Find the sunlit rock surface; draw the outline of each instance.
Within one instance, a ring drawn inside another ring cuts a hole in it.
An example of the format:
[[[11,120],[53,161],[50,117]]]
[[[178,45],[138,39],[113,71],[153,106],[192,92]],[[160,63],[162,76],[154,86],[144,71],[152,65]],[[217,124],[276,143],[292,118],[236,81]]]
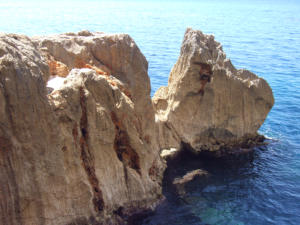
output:
[[[0,35],[0,181],[0,224],[109,224],[121,223],[124,217],[143,209],[148,209],[156,205],[161,199],[161,182],[164,165],[160,159],[158,141],[152,105],[150,97],[150,85],[147,70],[147,62],[132,39],[127,35],[87,34],[73,34],[30,38],[17,35]],[[54,64],[53,60],[60,63]]]
[[[265,80],[246,70],[237,70],[223,52],[221,44],[215,41],[213,35],[206,35],[199,31],[187,29],[182,45],[179,59],[171,71],[167,87],[161,87],[155,94],[153,98],[153,103],[156,110],[156,120],[159,125],[160,133],[160,143],[163,148],[180,148],[182,142],[197,152],[205,150],[214,151],[242,145],[249,142],[254,143],[261,137],[257,136],[257,131],[261,126],[274,103],[273,95],[271,89]]]

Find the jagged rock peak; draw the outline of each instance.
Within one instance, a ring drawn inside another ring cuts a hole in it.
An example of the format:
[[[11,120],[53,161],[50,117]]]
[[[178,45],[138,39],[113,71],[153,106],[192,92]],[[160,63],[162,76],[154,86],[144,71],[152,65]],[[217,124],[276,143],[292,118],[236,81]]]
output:
[[[186,144],[196,151],[209,150],[211,151],[223,149],[227,147],[240,145],[246,142],[257,138],[257,131],[263,123],[274,103],[272,91],[266,81],[249,71],[245,70],[237,70],[223,52],[221,44],[215,41],[213,35],[206,35],[199,31],[188,28],[185,33],[181,48],[180,55],[178,60],[171,71],[167,87],[161,87],[155,94],[152,100],[156,111],[156,121],[158,122],[161,135],[160,144],[165,148],[179,148],[182,143]]]

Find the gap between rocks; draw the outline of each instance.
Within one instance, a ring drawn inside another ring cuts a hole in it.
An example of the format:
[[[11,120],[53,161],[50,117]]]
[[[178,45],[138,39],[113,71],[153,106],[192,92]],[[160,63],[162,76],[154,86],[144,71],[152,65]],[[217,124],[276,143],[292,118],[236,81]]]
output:
[[[117,154],[118,159],[125,165],[123,166],[127,166],[133,169],[140,175],[141,175],[141,173],[140,160],[138,155],[134,149],[132,147],[130,143],[130,139],[120,120],[118,118],[115,112],[111,111],[111,119],[115,126],[115,131],[116,133],[114,141],[114,148]]]

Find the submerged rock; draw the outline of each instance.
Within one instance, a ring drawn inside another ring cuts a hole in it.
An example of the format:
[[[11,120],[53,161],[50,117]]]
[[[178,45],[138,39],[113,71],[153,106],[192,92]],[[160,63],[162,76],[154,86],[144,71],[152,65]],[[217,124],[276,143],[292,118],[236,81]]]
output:
[[[191,182],[197,178],[206,177],[210,176],[208,175],[210,174],[206,171],[201,169],[197,169],[192,171],[191,171],[185,174],[183,177],[177,178],[174,179],[173,184],[176,188],[176,190],[179,195],[183,195],[186,193],[185,186],[187,184],[190,182]]]
[[[182,45],[179,59],[171,71],[167,87],[161,87],[155,94],[152,100],[156,111],[156,120],[159,125],[160,133],[160,143],[163,148],[175,148],[179,149],[182,143],[190,147],[193,151],[197,152],[205,150],[213,151],[240,146],[252,140],[257,140],[257,131],[261,126],[274,103],[273,95],[271,89],[265,80],[246,70],[237,70],[223,52],[221,44],[215,41],[213,35],[206,35],[199,31],[187,29]]]

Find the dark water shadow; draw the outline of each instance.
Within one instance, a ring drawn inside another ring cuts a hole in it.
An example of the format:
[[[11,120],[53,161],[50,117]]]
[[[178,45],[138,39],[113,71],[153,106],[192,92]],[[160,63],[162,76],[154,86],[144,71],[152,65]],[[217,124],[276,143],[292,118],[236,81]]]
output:
[[[259,176],[258,172],[254,170],[256,161],[259,160],[260,152],[268,149],[267,145],[263,145],[252,149],[245,154],[235,154],[223,157],[215,158],[208,154],[203,154],[195,155],[187,148],[183,149],[179,155],[171,161],[168,161],[168,166],[164,174],[163,185],[163,193],[166,198],[164,202],[157,207],[155,211],[144,215],[137,220],[134,221],[133,225],[190,225],[205,225],[209,224],[202,220],[201,215],[197,211],[207,207],[207,202],[202,203],[202,196],[203,190],[210,189],[215,193],[217,198],[219,193],[218,189],[222,190],[227,188],[226,185],[228,185],[240,182],[241,190],[245,184],[239,180],[251,180],[254,176]],[[185,185],[185,194],[178,193],[178,189],[173,184],[174,179],[183,176],[187,173],[197,169],[201,169],[207,171],[210,175],[207,177],[203,177],[197,178]]]

